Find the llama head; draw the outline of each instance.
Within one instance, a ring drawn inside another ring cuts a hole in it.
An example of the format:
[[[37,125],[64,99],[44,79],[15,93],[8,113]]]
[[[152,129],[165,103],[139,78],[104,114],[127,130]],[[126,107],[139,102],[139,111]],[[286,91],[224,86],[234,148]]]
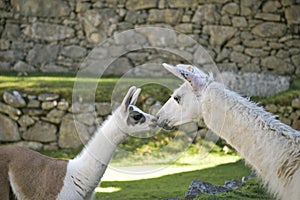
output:
[[[158,125],[166,129],[170,129],[176,126],[186,123],[194,121],[198,121],[201,116],[201,98],[204,91],[208,84],[214,80],[211,74],[207,74],[200,70],[196,67],[190,65],[186,65],[180,64],[174,67],[174,66],[167,64],[162,64],[165,68],[176,76],[185,81],[179,88],[175,90],[168,101],[164,105],[157,114],[158,121]]]
[[[135,105],[138,99],[138,97],[141,91],[141,89],[134,86],[132,86],[128,91],[121,104],[118,109],[114,112],[114,115],[116,120],[116,124],[120,129],[123,133],[130,134],[138,132],[148,131],[156,126],[156,117],[153,116],[144,112],[137,107]]]

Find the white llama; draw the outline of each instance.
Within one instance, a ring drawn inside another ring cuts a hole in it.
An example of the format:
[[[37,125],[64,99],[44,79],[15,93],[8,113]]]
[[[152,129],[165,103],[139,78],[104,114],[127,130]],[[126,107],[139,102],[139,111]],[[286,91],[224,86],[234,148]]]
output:
[[[148,130],[156,124],[156,118],[143,112],[135,106],[139,94],[141,90],[131,86],[122,103],[95,133],[93,137],[78,156],[71,160],[67,161],[46,157],[34,151],[24,148],[12,146],[4,146],[0,147],[0,200],[8,200],[14,198],[13,195],[19,200],[84,200],[93,198],[93,190],[97,187],[118,144],[126,138],[130,134]]]
[[[262,108],[237,94],[225,88],[223,84],[214,81],[212,75],[204,73],[197,68],[189,65],[178,65],[175,67],[167,64],[163,64],[166,69],[186,82],[173,93],[171,97],[165,104],[157,114],[159,125],[165,128],[171,128],[186,122],[197,121],[202,116],[207,126],[214,132],[224,139],[238,151],[241,155],[257,172],[263,180],[264,183],[277,198],[287,200],[300,200],[300,147],[299,140],[300,136],[299,132],[275,119],[275,116],[267,112]]]

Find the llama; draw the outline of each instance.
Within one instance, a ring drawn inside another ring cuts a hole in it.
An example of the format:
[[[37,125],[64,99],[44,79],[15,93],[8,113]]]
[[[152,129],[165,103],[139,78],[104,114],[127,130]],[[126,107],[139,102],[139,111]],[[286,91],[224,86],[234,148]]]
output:
[[[120,105],[95,133],[93,137],[78,156],[73,159],[68,161],[46,157],[34,151],[24,148],[12,146],[4,146],[0,147],[0,200],[9,200],[15,197],[19,200],[55,200],[80,200],[93,199],[93,190],[97,187],[118,144],[124,140],[130,134],[149,130],[156,125],[156,117],[145,113],[135,106],[139,93],[142,90],[133,86],[129,90],[127,94]]]
[[[249,164],[254,168],[262,179],[264,184],[275,197],[286,200],[290,199],[293,200],[300,199],[300,192],[299,188],[300,182],[300,136],[299,132],[275,119],[274,116],[247,99],[242,97],[236,93],[225,88],[223,84],[214,81],[213,76],[205,73],[193,66],[180,64],[175,67],[167,64],[162,64],[166,69],[181,79],[185,81],[179,88],[174,91],[171,97],[165,104],[157,114],[158,121],[158,125],[167,129],[171,128],[190,121],[197,121],[202,116],[208,128],[224,139],[237,150],[246,161]]]

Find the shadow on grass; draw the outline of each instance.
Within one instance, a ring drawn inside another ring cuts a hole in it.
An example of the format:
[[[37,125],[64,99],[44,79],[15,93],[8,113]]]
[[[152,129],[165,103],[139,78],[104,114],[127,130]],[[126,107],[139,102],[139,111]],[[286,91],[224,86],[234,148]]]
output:
[[[247,167],[245,165],[243,161],[237,161],[239,162],[216,166],[216,167],[193,171],[189,172],[179,173],[151,179],[147,179],[132,181],[105,181],[101,183],[101,188],[118,188],[118,190],[110,192],[104,192],[96,194],[96,199],[100,200],[101,199],[123,199],[127,200],[140,199],[147,200],[173,198],[178,198],[183,199],[186,192],[192,180],[199,180],[209,182],[213,184],[220,185],[224,184],[225,180],[236,179],[241,179],[243,176],[251,173],[251,170]],[[237,194],[231,195],[232,198],[237,199],[243,199],[243,194],[235,193]],[[266,198],[259,198],[262,199],[271,199],[264,194],[264,190],[261,189],[257,192],[262,193],[260,197],[268,197]],[[256,198],[251,198],[251,194],[249,199],[257,199],[255,194],[252,196]],[[227,199],[225,196],[216,199]],[[238,197],[241,196],[242,198],[234,198],[234,196]],[[260,188],[257,183],[255,187]]]

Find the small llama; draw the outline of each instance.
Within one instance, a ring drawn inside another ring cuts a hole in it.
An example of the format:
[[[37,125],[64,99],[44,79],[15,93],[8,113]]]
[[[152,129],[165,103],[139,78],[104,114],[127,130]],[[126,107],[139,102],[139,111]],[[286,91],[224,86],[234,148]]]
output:
[[[225,88],[223,84],[214,81],[213,76],[205,73],[193,66],[180,64],[175,67],[167,64],[163,64],[165,68],[181,79],[185,81],[178,89],[174,91],[171,97],[165,104],[157,114],[158,120],[158,124],[163,127],[169,129],[173,127],[187,122],[196,121],[202,116],[205,123],[211,130],[224,139],[238,151],[241,155],[256,171],[270,191],[279,199],[290,200],[300,200],[300,133],[288,126],[275,119],[275,116],[267,112],[262,108],[242,97],[238,94]]]
[[[0,200],[8,200],[16,198],[19,200],[82,200],[93,199],[93,190],[97,187],[118,144],[128,137],[130,134],[149,130],[157,124],[155,117],[145,113],[135,106],[137,100],[141,89],[132,86],[129,90],[122,103],[104,123],[97,130],[92,138],[85,147],[80,154],[73,159],[68,161],[50,158],[28,149],[14,146],[4,146],[0,147]]]

